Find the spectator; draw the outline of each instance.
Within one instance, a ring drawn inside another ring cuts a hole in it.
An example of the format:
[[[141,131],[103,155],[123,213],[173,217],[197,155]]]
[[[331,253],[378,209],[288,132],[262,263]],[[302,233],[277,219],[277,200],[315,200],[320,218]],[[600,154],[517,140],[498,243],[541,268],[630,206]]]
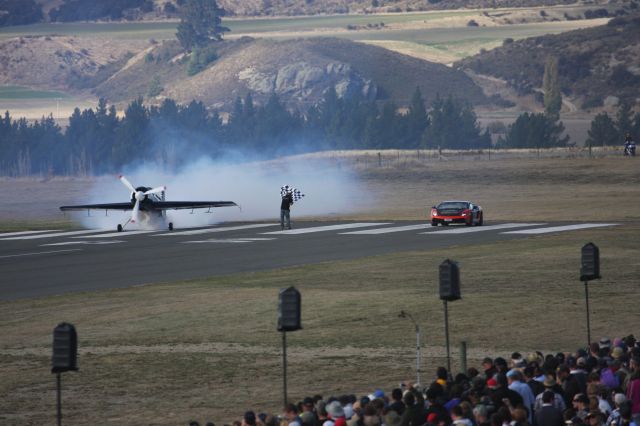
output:
[[[256,426],[256,416],[254,412],[252,411],[248,411],[244,414],[241,425],[244,426]]]
[[[528,423],[532,423],[533,419],[532,412],[533,414],[533,408],[535,401],[535,397],[531,389],[527,384],[522,381],[523,379],[522,373],[516,369],[511,369],[507,374],[508,384],[509,382],[508,388],[518,393],[522,398],[523,404],[528,413],[527,417]]]
[[[495,375],[497,371],[495,367],[492,359],[488,357],[485,357],[482,363],[483,370],[483,374],[486,381],[487,380],[491,379]]]
[[[422,407],[415,403],[415,397],[413,391],[409,391],[404,394],[403,401],[405,405],[405,411],[401,419],[400,426],[418,426],[422,425],[425,421],[426,416]]]
[[[541,381],[535,380],[535,367],[532,365],[528,365],[523,371],[523,375],[527,384],[531,389],[534,396],[536,396],[544,391],[544,387]]]
[[[586,367],[586,359],[583,357],[578,357],[576,360],[576,365],[571,369],[570,374],[574,377],[579,385],[580,393],[586,393],[587,376]]]
[[[587,425],[590,426],[603,426],[602,413],[598,410],[593,410],[588,413],[586,417]]]
[[[556,391],[557,383],[555,379],[552,375],[547,375],[543,383],[545,390],[553,391],[554,395],[554,401],[553,405],[560,410],[561,414],[566,408],[566,406],[562,395]],[[542,405],[542,395],[544,394],[539,394],[536,398],[534,405],[534,411],[537,411]]]
[[[573,408],[576,412],[576,416],[582,420],[582,421],[586,421],[586,417],[589,411],[590,400],[586,395],[581,393],[574,396],[573,401],[572,399]]]
[[[555,396],[554,392],[550,390],[547,390],[542,393],[541,402],[541,406],[535,411],[535,424],[538,426],[564,426],[564,419],[561,410],[554,405]]]
[[[316,426],[318,422],[317,416],[314,411],[314,400],[310,397],[305,397],[302,403],[302,411],[300,417],[303,426]]]
[[[476,424],[476,426],[490,426],[488,415],[488,411],[486,406],[482,404],[478,404],[473,408],[473,412]]]
[[[576,376],[571,374],[571,369],[565,364],[563,364],[558,367],[557,372],[557,378],[560,382],[562,388],[566,406],[570,406],[573,398],[576,394],[581,393],[581,387]]]
[[[640,358],[635,357],[631,359],[630,365],[631,373],[626,392],[626,398],[630,401],[632,418],[636,425],[640,424]]]
[[[621,406],[627,402],[627,399],[625,395],[621,393],[616,393],[614,396],[614,408],[611,413],[607,419],[605,424],[608,426],[620,426],[621,419],[620,414],[620,410]]]
[[[459,405],[455,405],[457,406],[452,407],[450,413],[453,422],[451,423],[455,426],[473,426],[472,421],[464,416],[462,409]]]
[[[390,404],[389,409],[395,411],[398,415],[402,416],[404,412],[405,406],[402,400],[402,390],[399,388],[392,389],[391,398],[393,402]]]
[[[287,421],[288,426],[302,426],[302,421],[298,414],[298,408],[293,404],[290,403],[285,406],[284,411],[284,417]],[[247,412],[253,414],[253,420],[255,425],[255,414],[252,412]],[[245,419],[246,421],[247,414],[245,414]]]

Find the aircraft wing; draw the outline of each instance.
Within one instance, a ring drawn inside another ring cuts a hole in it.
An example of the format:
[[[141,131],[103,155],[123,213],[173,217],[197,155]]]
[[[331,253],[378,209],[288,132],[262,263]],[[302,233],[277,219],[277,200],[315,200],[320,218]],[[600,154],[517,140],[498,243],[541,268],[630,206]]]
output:
[[[160,210],[183,209],[208,208],[217,207],[226,207],[237,206],[236,202],[228,201],[157,201],[153,203],[153,208]]]
[[[131,202],[125,202],[123,203],[115,203],[93,204],[81,205],[61,206],[60,209],[61,211],[84,210],[92,209],[103,210],[122,210],[124,211],[133,209],[133,206]]]

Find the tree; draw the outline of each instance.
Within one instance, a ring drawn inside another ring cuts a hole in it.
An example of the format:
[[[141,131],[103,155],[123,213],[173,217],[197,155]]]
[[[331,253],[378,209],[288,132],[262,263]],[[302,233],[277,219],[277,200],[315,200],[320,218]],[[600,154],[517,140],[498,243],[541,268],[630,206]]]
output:
[[[34,0],[0,0],[0,26],[23,25],[34,23],[40,21],[43,17],[41,6],[37,4]]]
[[[633,129],[632,118],[632,112],[630,104],[624,101],[620,106],[617,112],[616,117],[616,124],[618,143],[622,144],[624,140],[626,133],[631,133]]]
[[[225,11],[217,5],[216,0],[187,0],[181,11],[181,19],[176,35],[181,45],[186,51],[190,51],[195,47],[204,47],[213,41],[221,41],[224,32],[230,31],[229,29],[221,25],[221,17],[225,15]]]
[[[162,86],[159,75],[155,74],[152,79],[149,85],[147,92],[147,96],[150,97],[155,97],[159,95],[164,89]]]
[[[490,147],[491,142],[489,134],[485,132],[481,134],[480,127],[477,122],[477,118],[472,108],[468,103],[455,99],[449,96],[445,101],[438,96],[434,101],[431,109],[429,113],[430,120],[430,124],[425,131],[422,144],[428,147],[435,148],[437,147],[451,149],[478,149]]]
[[[533,113],[524,113],[519,116],[514,123],[510,125],[504,139],[501,136],[498,142],[498,147],[511,148],[537,148],[560,147],[565,146],[569,140],[569,136],[561,137],[564,130],[563,124],[542,113],[537,114]]]
[[[548,116],[557,120],[562,106],[562,97],[559,86],[558,75],[558,60],[554,56],[547,59],[545,66],[543,79],[544,101],[545,112]]]
[[[596,146],[615,145],[619,143],[617,130],[614,122],[607,113],[601,113],[596,116],[591,123],[591,126],[588,132],[587,145],[590,146]]]
[[[416,87],[411,100],[408,111],[405,117],[406,119],[407,130],[406,135],[407,139],[407,148],[416,148],[420,145],[423,135],[429,124],[429,121],[421,92],[418,86]]]

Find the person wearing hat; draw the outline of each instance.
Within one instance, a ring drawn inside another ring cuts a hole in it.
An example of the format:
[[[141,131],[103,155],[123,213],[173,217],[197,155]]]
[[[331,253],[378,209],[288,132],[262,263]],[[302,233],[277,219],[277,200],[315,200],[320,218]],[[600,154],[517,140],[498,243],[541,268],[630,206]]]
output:
[[[575,395],[572,401],[572,405],[573,409],[576,413],[576,417],[577,417],[584,421],[589,411],[590,403],[590,398],[585,394],[581,393],[576,395]]]
[[[553,375],[548,374],[545,378],[543,382],[543,386],[545,387],[545,391],[550,391],[554,393],[554,400],[553,405],[561,411],[559,412],[565,412],[566,406],[563,396],[558,390],[558,385]],[[542,398],[543,393],[537,396],[534,406],[534,410],[536,411],[541,408],[543,403]]]
[[[535,424],[538,426],[564,426],[563,412],[554,406],[554,401],[555,397],[553,392],[550,390],[547,390],[542,393],[542,399],[541,397],[542,404],[540,408],[535,411]]]
[[[317,424],[317,417],[314,411],[314,400],[309,397],[305,397],[302,403],[302,411],[300,414],[300,418],[302,422],[303,426],[313,426]]]
[[[604,426],[602,413],[598,410],[592,410],[587,414],[586,418],[586,422],[588,426]]]

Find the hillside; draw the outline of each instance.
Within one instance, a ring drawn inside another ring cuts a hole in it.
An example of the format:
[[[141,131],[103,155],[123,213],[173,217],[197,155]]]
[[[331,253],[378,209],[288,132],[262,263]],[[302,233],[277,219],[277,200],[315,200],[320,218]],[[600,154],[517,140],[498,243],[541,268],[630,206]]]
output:
[[[48,90],[76,90],[86,88],[107,77],[124,64],[134,51],[142,49],[149,42],[143,41],[129,41],[125,43],[115,40],[96,38],[83,38],[63,36],[26,36],[0,41],[0,85],[17,85]]]
[[[116,102],[128,100],[135,96],[145,96],[148,90],[150,76],[157,76],[164,90],[161,95],[186,103],[194,99],[201,101],[208,107],[221,107],[226,111],[236,98],[251,92],[258,104],[265,102],[272,93],[276,93],[285,103],[303,110],[319,100],[328,87],[333,86],[339,95],[350,95],[359,93],[367,99],[393,100],[400,105],[407,103],[416,87],[420,87],[426,101],[430,102],[438,94],[444,96],[451,95],[469,100],[472,104],[486,103],[486,99],[478,86],[462,72],[447,67],[392,52],[382,48],[340,39],[324,38],[281,41],[257,40],[246,37],[236,41],[224,42],[218,52],[219,58],[205,70],[191,77],[187,76],[185,61],[180,61],[177,48],[172,52],[172,41],[149,50],[146,54],[137,56],[137,60],[97,87],[95,93]],[[164,59],[148,60],[151,56]]]
[[[406,12],[417,11],[470,8],[540,7],[545,6],[581,4],[615,4],[620,2],[615,0],[580,1],[572,0],[372,0],[218,0],[217,3],[226,10],[229,16],[289,16],[356,13]],[[169,3],[178,8],[178,0],[153,0],[154,11],[142,14],[139,9],[132,9],[126,14],[125,19],[144,19],[175,18],[177,14],[171,7],[167,9],[164,4]],[[61,5],[64,0],[35,0],[41,5],[46,17],[50,10]]]
[[[454,64],[455,68],[461,70],[468,69],[477,74],[486,75],[503,79],[521,95],[531,94],[542,86],[545,62],[548,57],[558,57],[560,85],[564,95],[585,109],[607,106],[612,106],[621,101],[635,102],[640,96],[640,14],[613,19],[606,25],[559,34],[532,38],[516,41],[507,40],[503,46],[462,60]]]

